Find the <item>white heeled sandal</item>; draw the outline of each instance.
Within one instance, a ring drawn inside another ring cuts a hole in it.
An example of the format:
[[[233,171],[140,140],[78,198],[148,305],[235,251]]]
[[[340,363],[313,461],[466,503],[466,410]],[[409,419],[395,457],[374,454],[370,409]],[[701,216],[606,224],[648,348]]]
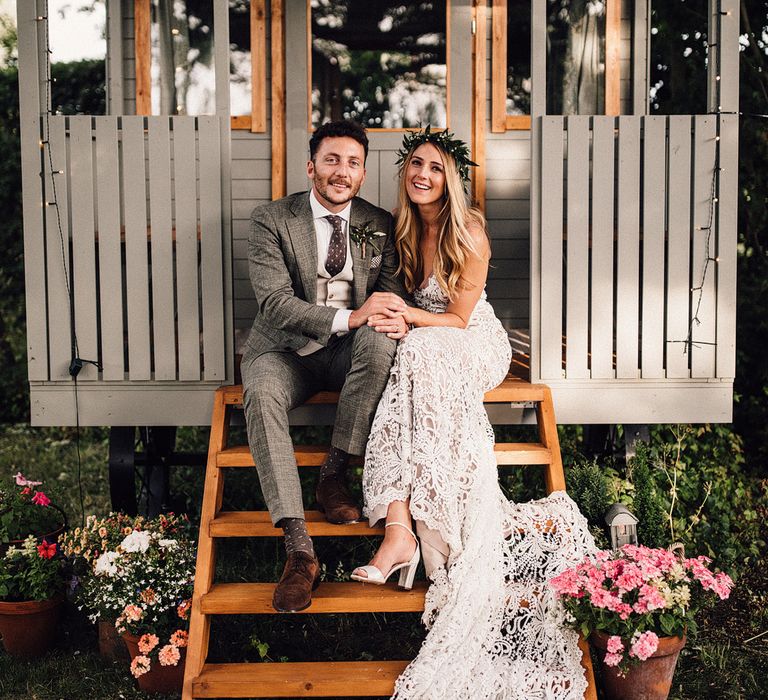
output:
[[[418,540],[414,532],[405,524],[398,522],[386,523],[385,527],[396,526],[402,527],[408,531],[416,542],[416,548],[414,553],[409,561],[394,565],[385,575],[376,566],[368,565],[358,567],[354,570],[364,571],[367,576],[362,576],[351,573],[351,579],[356,581],[378,585],[384,585],[395,571],[400,571],[398,586],[406,590],[412,589],[417,568],[420,561],[420,548]]]

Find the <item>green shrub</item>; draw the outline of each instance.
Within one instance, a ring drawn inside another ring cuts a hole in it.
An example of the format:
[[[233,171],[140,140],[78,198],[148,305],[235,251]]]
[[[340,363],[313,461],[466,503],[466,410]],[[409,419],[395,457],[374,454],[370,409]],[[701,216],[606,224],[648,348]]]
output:
[[[667,547],[671,536],[667,533],[665,505],[656,481],[653,471],[653,453],[650,447],[644,443],[640,442],[636,446],[636,455],[630,460],[629,467],[630,477],[634,487],[633,513],[638,519],[638,542],[651,547]]]

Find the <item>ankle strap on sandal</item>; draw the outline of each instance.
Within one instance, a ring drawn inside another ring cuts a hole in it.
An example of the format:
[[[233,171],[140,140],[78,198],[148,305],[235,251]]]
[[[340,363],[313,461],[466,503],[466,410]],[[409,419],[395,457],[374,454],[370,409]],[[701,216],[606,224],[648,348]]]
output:
[[[393,521],[394,522],[389,522],[385,524],[385,528],[392,526],[399,526],[403,528],[408,531],[415,540],[418,540],[416,535],[409,526],[401,522]]]

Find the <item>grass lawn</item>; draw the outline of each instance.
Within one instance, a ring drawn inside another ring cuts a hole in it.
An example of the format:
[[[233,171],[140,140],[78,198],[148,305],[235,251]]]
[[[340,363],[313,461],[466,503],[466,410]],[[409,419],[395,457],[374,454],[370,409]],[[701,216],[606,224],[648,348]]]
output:
[[[214,620],[211,647],[211,660],[270,662],[334,659],[412,658],[425,635],[416,614],[387,615],[233,616]],[[700,620],[701,630],[683,649],[670,698],[685,700],[712,698],[755,700],[768,699],[768,635],[747,641],[768,629],[768,575],[759,561],[740,574],[731,599],[714,607]],[[0,699],[5,700],[37,699],[92,700],[135,699],[149,697],[138,691],[125,663],[103,661],[98,654],[95,627],[71,605],[60,628],[54,651],[40,659],[19,662],[0,651]],[[35,429],[25,426],[1,426],[0,431],[0,478],[5,479],[19,470],[30,477],[45,481],[69,516],[73,526],[80,522],[80,503],[73,429]],[[222,544],[217,570],[217,580],[274,580],[281,570],[282,544],[276,541],[227,540]],[[109,489],[107,477],[107,431],[87,428],[81,434],[81,473],[85,514],[103,514],[109,510]],[[325,580],[343,580],[355,565],[366,560],[376,543],[342,538],[318,541],[318,552],[326,567]],[[228,482],[228,508],[261,508],[258,483],[252,470],[238,470]],[[196,520],[202,491],[202,470],[181,467],[173,473],[172,488]],[[204,450],[207,430],[181,429],[178,440],[184,450]],[[536,484],[526,475],[507,479],[507,489],[512,497],[527,495]]]

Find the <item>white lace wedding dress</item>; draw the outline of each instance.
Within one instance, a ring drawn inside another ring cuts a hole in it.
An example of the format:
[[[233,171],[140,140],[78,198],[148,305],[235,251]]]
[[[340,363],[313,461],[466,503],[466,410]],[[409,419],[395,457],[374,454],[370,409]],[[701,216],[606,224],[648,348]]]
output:
[[[409,498],[430,581],[423,620],[430,629],[418,655],[398,679],[393,698],[435,700],[520,699],[581,700],[586,686],[576,634],[563,625],[564,612],[545,582],[595,549],[585,520],[572,500],[562,491],[537,501],[517,505],[507,500],[499,487],[493,433],[482,403],[484,393],[501,383],[509,368],[511,351],[507,335],[483,292],[466,329],[431,327],[414,329],[400,342],[395,362],[374,420],[366,452],[363,482],[366,514],[372,525],[385,517],[389,502]],[[444,313],[448,301],[433,275],[415,295],[417,305],[431,312]]]

